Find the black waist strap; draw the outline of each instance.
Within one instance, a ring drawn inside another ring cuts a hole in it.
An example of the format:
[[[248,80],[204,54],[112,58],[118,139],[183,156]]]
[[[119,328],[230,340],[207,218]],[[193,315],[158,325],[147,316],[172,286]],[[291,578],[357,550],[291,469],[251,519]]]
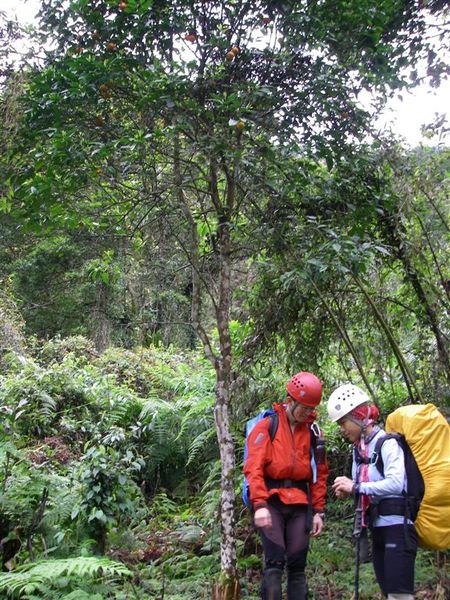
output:
[[[268,490],[282,488],[295,488],[300,489],[306,493],[308,493],[308,481],[304,480],[280,479],[265,478],[265,483]]]
[[[370,507],[371,518],[375,518],[379,516],[400,515],[410,519],[414,521],[416,518],[418,510],[418,504],[413,497],[404,496],[403,498],[389,498],[382,500],[378,503],[371,504]]]
[[[404,515],[405,513],[406,505],[405,498],[394,498],[390,499],[385,499],[376,504],[378,516],[399,515]]]

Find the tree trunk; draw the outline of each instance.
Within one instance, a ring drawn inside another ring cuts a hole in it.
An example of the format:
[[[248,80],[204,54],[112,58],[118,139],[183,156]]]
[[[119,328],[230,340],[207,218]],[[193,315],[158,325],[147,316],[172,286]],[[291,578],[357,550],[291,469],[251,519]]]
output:
[[[406,277],[409,281],[414,289],[420,304],[424,312],[424,321],[427,323],[434,334],[436,340],[439,358],[443,368],[443,372],[450,383],[450,359],[447,347],[447,343],[440,328],[438,315],[431,302],[428,301],[427,295],[417,274],[403,248],[398,248],[398,254],[403,263]]]
[[[211,598],[213,600],[239,600],[241,597],[241,592],[240,585],[238,579],[233,583],[223,585],[221,584],[216,584],[213,586]]]
[[[419,388],[418,387],[400,348],[394,337],[393,333],[378,307],[361,281],[356,275],[352,275],[354,280],[362,292],[372,310],[377,321],[385,333],[389,343],[396,357],[399,367],[401,371],[411,399],[417,398],[420,403],[424,403],[424,399]]]
[[[332,319],[336,327],[338,332],[354,360],[358,370],[374,402],[379,409],[378,401],[374,392],[373,391],[357,352],[344,326],[340,321],[338,316],[335,312],[332,307],[313,280],[311,278],[311,283],[316,293]]]
[[[227,191],[227,210],[223,209],[220,200],[217,181],[217,165],[211,160],[209,193],[218,216],[218,246],[220,250],[218,295],[216,299],[202,276],[199,254],[199,240],[196,220],[191,211],[183,190],[180,163],[180,147],[178,137],[175,141],[174,156],[174,182],[179,200],[190,231],[190,246],[186,251],[192,270],[192,310],[191,315],[192,325],[202,342],[205,354],[214,366],[216,374],[216,398],[214,411],[217,437],[220,451],[221,469],[221,499],[220,510],[221,532],[221,580],[214,585],[213,598],[220,600],[236,600],[241,596],[236,566],[236,547],[234,510],[235,504],[234,482],[235,460],[234,444],[231,433],[229,408],[231,397],[231,376],[232,360],[231,341],[229,328],[231,297],[231,242],[229,217],[234,195],[234,187],[229,185]],[[202,288],[208,293],[214,307],[219,338],[220,352],[217,354],[201,321]]]
[[[222,581],[220,598],[224,600],[235,598],[234,594],[237,588],[235,521],[234,511],[235,505],[234,479],[235,463],[235,454],[234,445],[231,433],[229,409],[231,397],[230,391],[231,385],[232,349],[229,327],[231,296],[231,271],[230,228],[229,224],[225,218],[219,220],[218,236],[220,251],[220,269],[219,296],[216,313],[220,347],[220,357],[216,371],[217,377],[215,415],[215,419],[221,462],[221,561]]]
[[[222,589],[222,595],[225,589],[234,589],[237,579],[236,564],[235,518],[234,513],[235,501],[234,482],[235,458],[234,445],[231,433],[229,412],[230,394],[230,375],[227,368],[219,368],[216,390],[215,419],[217,435],[220,450],[221,468],[221,502],[220,506],[221,518],[221,584],[216,584]],[[224,600],[235,596],[219,595]]]
[[[439,359],[441,364],[444,375],[450,383],[450,358],[447,346],[447,342],[440,328],[438,315],[424,288],[417,272],[406,250],[405,241],[407,235],[402,236],[404,229],[400,221],[394,214],[383,222],[388,238],[395,251],[396,256],[403,266],[404,274],[405,279],[409,282],[416,294],[422,314],[422,319],[425,325],[429,326],[435,337],[437,345]]]
[[[100,352],[103,352],[108,346],[110,342],[111,332],[112,326],[108,314],[108,306],[110,299],[110,290],[108,285],[102,282],[97,284],[96,295],[96,301],[92,316],[92,325],[93,329],[92,336],[95,348]]]

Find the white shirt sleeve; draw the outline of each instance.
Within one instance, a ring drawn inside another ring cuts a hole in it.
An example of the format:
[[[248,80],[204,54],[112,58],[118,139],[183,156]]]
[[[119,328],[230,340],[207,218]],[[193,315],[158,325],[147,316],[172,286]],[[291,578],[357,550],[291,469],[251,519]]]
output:
[[[381,452],[384,468],[384,479],[381,475],[375,465],[370,465],[369,470],[369,482],[360,482],[359,489],[361,493],[372,496],[400,496],[405,486],[405,476],[404,457],[403,450],[395,439],[388,439],[383,444],[381,448]]]

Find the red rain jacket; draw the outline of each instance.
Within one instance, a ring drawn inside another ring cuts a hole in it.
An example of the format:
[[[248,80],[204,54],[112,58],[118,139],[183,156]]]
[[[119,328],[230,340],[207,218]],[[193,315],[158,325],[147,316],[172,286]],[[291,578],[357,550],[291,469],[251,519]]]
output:
[[[295,487],[267,489],[264,478],[302,480],[312,481],[312,473],[310,452],[311,440],[311,434],[307,423],[298,424],[292,433],[286,413],[287,405],[280,403],[274,403],[273,408],[278,413],[279,423],[275,438],[271,441],[269,431],[271,420],[267,417],[257,423],[248,437],[248,454],[243,470],[249,484],[250,497],[254,510],[266,506],[267,499],[276,493],[284,504],[308,504],[307,495],[304,491]],[[314,512],[322,512],[325,506],[326,488],[328,473],[328,464],[317,464],[317,482],[310,484],[312,505]]]

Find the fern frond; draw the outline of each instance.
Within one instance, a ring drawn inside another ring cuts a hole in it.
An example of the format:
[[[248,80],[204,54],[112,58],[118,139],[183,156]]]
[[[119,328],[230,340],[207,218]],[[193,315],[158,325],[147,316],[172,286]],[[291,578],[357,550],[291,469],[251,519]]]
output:
[[[15,444],[9,439],[1,440],[0,447],[0,463],[2,463],[6,460],[8,456],[15,458],[23,458],[23,452],[17,448]]]
[[[197,436],[192,442],[189,448],[188,460],[187,461],[186,466],[190,465],[197,457],[200,452],[206,447],[206,442],[211,438],[215,436],[216,434],[215,430],[211,427],[210,429],[204,431]]]
[[[174,406],[170,403],[166,401],[162,400],[156,396],[152,396],[145,401],[142,407],[140,415],[139,420],[144,422],[150,418],[150,420],[157,418],[161,412],[168,413],[174,412]]]
[[[27,594],[31,594],[38,589],[45,579],[37,574],[21,573],[2,573],[0,576],[0,592],[5,592],[13,597],[17,596],[19,597],[26,593]]]
[[[73,508],[77,501],[79,492],[77,488],[73,488],[70,490],[63,490],[52,499],[47,508],[47,510],[43,518],[43,524],[46,526],[56,526],[56,525],[69,522]]]
[[[131,576],[131,572],[124,564],[101,557],[73,557],[75,558],[48,560],[21,566],[16,571],[0,574],[0,592],[5,592],[11,595],[29,595],[38,590],[40,586],[54,582],[62,576],[93,579],[104,577],[126,577]]]
[[[56,411],[57,405],[56,401],[45,391],[40,391],[38,395],[40,402],[40,411],[42,415],[49,418],[53,417]]]
[[[104,596],[101,594],[95,594],[89,593],[81,589],[77,589],[66,595],[64,595],[60,600],[103,600]]]
[[[204,494],[208,493],[211,490],[220,490],[221,466],[220,461],[221,460],[217,459],[210,462],[209,467],[210,471],[202,487],[201,493]]]
[[[179,433],[178,438],[183,436],[187,428],[191,429],[194,422],[198,425],[199,421],[207,419],[209,427],[213,428],[214,422],[213,410],[214,402],[214,397],[210,394],[199,398],[195,396],[190,399],[190,407],[182,412],[183,416]]]

